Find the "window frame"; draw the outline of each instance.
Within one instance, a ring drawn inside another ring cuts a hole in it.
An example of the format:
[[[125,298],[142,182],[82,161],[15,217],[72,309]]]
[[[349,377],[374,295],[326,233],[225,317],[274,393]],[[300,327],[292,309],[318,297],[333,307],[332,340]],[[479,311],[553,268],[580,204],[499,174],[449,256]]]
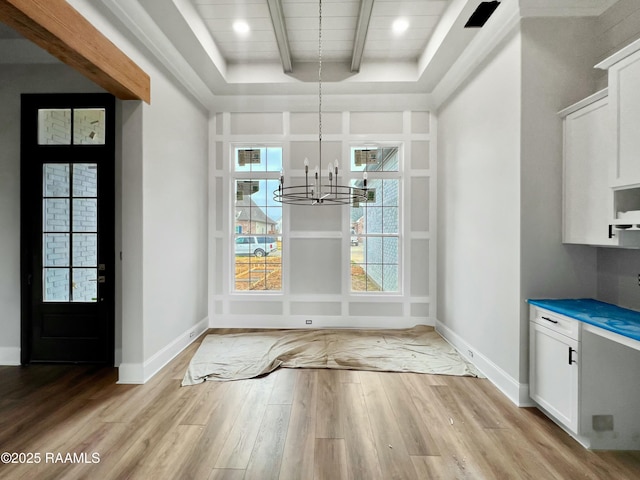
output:
[[[369,142],[349,142],[349,170],[348,175],[350,184],[363,178],[363,173],[366,171],[368,176],[368,183],[372,180],[394,180],[398,182],[397,206],[398,212],[397,225],[397,233],[368,233],[358,234],[358,237],[397,238],[397,245],[398,289],[393,291],[353,290],[351,268],[352,264],[351,257],[351,233],[352,229],[351,212],[352,205],[349,205],[349,212],[347,216],[347,230],[349,234],[346,238],[348,256],[346,264],[347,289],[349,295],[356,297],[360,296],[371,297],[375,296],[396,297],[404,296],[405,283],[404,278],[404,270],[405,252],[404,243],[405,239],[404,228],[405,197],[404,192],[404,142],[376,142],[375,146]],[[378,149],[387,148],[397,148],[398,162],[398,170],[394,171],[354,170],[354,150],[374,147]],[[367,206],[363,205],[365,215]]]
[[[285,161],[285,149],[283,144],[279,142],[229,142],[228,183],[229,193],[228,197],[229,205],[227,212],[229,216],[229,225],[228,244],[225,252],[230,262],[229,275],[229,295],[283,295],[285,282],[284,253],[281,248],[280,255],[280,269],[281,275],[280,286],[279,290],[250,290],[252,289],[242,290],[236,288],[236,258],[235,251],[237,238],[244,236],[252,236],[261,237],[272,236],[281,239],[281,245],[285,245],[283,224],[285,220],[284,209],[281,205],[281,215],[280,234],[262,233],[236,233],[236,182],[240,180],[259,181],[279,181],[280,175],[280,169],[271,171],[267,170],[259,171],[253,171],[250,167],[248,171],[237,170],[237,151],[244,149],[265,149],[265,153],[269,149],[280,149],[283,169]],[[272,191],[267,191],[267,199],[272,197]]]

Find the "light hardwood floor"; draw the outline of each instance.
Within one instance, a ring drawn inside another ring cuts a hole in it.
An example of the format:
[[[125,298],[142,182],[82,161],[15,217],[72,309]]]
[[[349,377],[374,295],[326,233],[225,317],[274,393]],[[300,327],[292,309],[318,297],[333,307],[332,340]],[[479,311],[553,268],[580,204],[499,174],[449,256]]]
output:
[[[58,366],[0,367],[0,452],[40,453],[40,464],[0,464],[0,479],[195,479],[220,480],[253,479],[333,480],[414,479],[640,479],[640,452],[592,452],[584,449],[534,408],[517,408],[485,379],[398,373],[283,369],[259,379],[181,387],[179,383],[198,343],[194,343],[145,385],[116,385],[116,369],[81,366]],[[67,453],[83,454],[82,463],[61,463]]]

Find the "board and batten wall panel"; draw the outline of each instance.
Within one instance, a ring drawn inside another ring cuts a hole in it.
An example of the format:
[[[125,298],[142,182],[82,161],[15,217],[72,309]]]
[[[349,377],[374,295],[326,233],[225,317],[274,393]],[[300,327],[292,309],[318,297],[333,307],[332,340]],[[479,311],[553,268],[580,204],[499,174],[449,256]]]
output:
[[[211,273],[216,279],[211,301],[213,315],[211,327],[228,327],[305,328],[307,320],[312,320],[312,327],[374,327],[393,328],[408,327],[419,323],[432,325],[432,286],[435,281],[434,223],[435,209],[430,186],[435,177],[430,164],[435,144],[432,138],[432,116],[427,110],[403,111],[323,111],[322,172],[326,182],[328,165],[337,159],[340,164],[340,182],[344,183],[361,178],[361,173],[349,171],[351,148],[370,144],[399,146],[402,170],[389,175],[400,179],[400,190],[403,194],[400,240],[401,263],[400,268],[401,289],[397,292],[351,292],[350,245],[352,219],[349,206],[285,206],[283,210],[282,249],[282,291],[234,292],[232,247],[233,217],[229,210],[233,197],[231,175],[233,148],[240,146],[280,146],[283,150],[283,166],[287,185],[304,183],[304,158],[309,160],[310,176],[318,163],[318,112],[302,110],[287,112],[229,112],[216,114],[212,118],[214,178],[214,199],[211,215],[215,220],[215,255]],[[277,178],[278,172],[271,172],[272,178]]]
[[[231,116],[230,133],[235,135],[252,134],[283,134],[283,118],[281,113],[236,113]]]
[[[319,116],[318,112],[292,112],[290,115],[290,132],[293,135],[308,134],[318,135],[319,131]],[[323,134],[340,134],[342,131],[342,116],[340,112],[323,112],[322,117],[322,128]]]

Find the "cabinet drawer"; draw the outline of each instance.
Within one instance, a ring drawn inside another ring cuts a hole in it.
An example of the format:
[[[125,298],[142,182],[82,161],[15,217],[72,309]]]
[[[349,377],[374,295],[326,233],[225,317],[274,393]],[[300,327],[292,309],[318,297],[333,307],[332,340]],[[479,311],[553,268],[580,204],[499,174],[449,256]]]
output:
[[[579,321],[563,315],[532,305],[530,308],[530,319],[531,321],[578,341],[580,340],[580,328]]]

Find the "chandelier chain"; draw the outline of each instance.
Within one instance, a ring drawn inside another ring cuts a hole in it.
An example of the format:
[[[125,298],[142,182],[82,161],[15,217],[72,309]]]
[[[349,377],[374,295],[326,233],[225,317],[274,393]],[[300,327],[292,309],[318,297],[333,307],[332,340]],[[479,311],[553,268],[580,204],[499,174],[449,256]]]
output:
[[[319,59],[318,76],[319,81],[318,84],[319,107],[318,111],[319,123],[319,168],[322,172],[322,0],[319,0],[319,16],[318,55]]]
[[[364,175],[362,187],[338,184],[338,163],[329,164],[328,184],[323,184],[322,175],[322,0],[318,0],[319,17],[318,22],[319,29],[318,36],[318,150],[318,162],[313,181],[309,182],[308,162],[305,158],[305,180],[304,184],[285,186],[284,170],[281,170],[279,188],[273,192],[274,200],[281,203],[293,205],[357,205],[367,201],[367,185],[366,172]]]

